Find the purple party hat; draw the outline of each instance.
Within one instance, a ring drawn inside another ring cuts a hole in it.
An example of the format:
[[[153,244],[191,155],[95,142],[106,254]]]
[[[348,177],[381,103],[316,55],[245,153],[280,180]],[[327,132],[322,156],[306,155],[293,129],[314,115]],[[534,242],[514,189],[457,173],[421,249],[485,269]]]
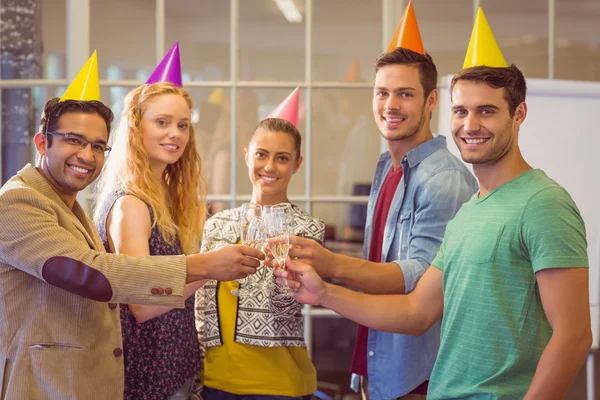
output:
[[[152,73],[146,82],[146,84],[150,84],[162,82],[169,82],[179,87],[182,87],[182,79],[179,47],[179,43],[177,40]]]

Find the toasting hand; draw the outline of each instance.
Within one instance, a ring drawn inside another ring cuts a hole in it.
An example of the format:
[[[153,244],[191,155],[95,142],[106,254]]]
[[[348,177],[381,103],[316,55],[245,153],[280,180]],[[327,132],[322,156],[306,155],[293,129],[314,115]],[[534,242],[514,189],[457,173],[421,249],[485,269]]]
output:
[[[310,265],[298,260],[292,260],[288,257],[285,264],[286,269],[281,269],[275,260],[274,264],[275,268],[274,272],[277,277],[278,284],[283,285],[287,284],[295,300],[304,304],[319,305],[326,293],[327,287],[325,283],[317,273],[314,268]]]
[[[290,244],[289,255],[293,260],[298,260],[304,263],[310,264],[321,277],[332,277],[332,269],[336,265],[335,254],[325,248],[320,244],[314,240],[297,236],[290,236],[289,241]]]
[[[259,249],[241,245],[223,245],[211,251],[201,254],[205,256],[208,269],[207,273],[209,278],[221,281],[229,281],[243,278],[255,273],[260,264],[260,260],[264,259],[264,255]]]

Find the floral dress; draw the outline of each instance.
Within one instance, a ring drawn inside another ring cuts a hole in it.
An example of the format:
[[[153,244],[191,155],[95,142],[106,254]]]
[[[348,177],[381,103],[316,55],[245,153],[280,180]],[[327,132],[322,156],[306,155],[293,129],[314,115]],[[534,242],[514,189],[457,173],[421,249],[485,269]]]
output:
[[[125,387],[124,400],[158,399],[167,399],[176,392],[189,379],[196,375],[202,368],[200,349],[195,326],[194,307],[194,295],[186,300],[184,309],[174,309],[160,316],[138,324],[127,304],[120,304],[125,370]],[[178,255],[182,253],[178,238],[172,246],[165,242],[158,228],[153,226],[149,241],[150,255]],[[106,250],[110,252],[106,231],[106,218],[118,198],[126,194],[118,190],[101,205],[102,212],[98,229]],[[154,219],[153,210],[148,206],[152,223]]]

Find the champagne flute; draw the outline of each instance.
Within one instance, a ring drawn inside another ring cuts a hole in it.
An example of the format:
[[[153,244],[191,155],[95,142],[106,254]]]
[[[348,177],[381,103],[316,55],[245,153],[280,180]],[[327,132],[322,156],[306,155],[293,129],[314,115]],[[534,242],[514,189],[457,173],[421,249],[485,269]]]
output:
[[[263,212],[264,214],[279,213],[283,213],[287,222],[289,230],[290,230],[290,234],[293,234],[294,227],[293,212],[292,208],[290,203],[279,203],[274,205],[268,206],[263,206],[264,211]]]
[[[261,216],[262,212],[262,209],[260,205],[252,203],[245,203],[241,206],[239,220],[239,228],[241,243],[246,246],[256,248],[262,251],[264,247],[266,240],[264,221]],[[238,290],[231,290],[232,294],[239,296],[249,295],[251,291],[255,286],[248,276],[243,279]]]
[[[266,209],[266,235],[269,248],[273,256],[281,268],[285,270],[285,261],[288,255],[290,244],[289,245],[290,226],[291,214],[287,211],[285,207],[280,207],[272,206]],[[289,296],[291,293],[287,285],[281,289],[281,295]]]

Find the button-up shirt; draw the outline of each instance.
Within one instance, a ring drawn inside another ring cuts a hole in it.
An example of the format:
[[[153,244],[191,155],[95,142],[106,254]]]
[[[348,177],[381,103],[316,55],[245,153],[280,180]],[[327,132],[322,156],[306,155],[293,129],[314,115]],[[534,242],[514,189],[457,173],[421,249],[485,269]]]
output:
[[[382,262],[394,262],[401,268],[404,276],[406,294],[411,292],[438,252],[447,224],[461,207],[478,189],[477,181],[467,167],[447,149],[445,137],[436,135],[434,139],[426,141],[408,152],[401,161],[403,176],[392,202],[386,223],[384,239],[382,245]],[[390,400],[408,393],[430,377],[439,347],[440,327],[439,322],[422,335],[416,336],[388,333],[370,329],[367,349],[368,358],[369,398],[376,400]],[[368,259],[375,208],[382,184],[392,166],[391,154],[387,150],[379,158],[369,199],[363,251],[363,258]],[[353,387],[356,387],[356,375],[353,379]]]

